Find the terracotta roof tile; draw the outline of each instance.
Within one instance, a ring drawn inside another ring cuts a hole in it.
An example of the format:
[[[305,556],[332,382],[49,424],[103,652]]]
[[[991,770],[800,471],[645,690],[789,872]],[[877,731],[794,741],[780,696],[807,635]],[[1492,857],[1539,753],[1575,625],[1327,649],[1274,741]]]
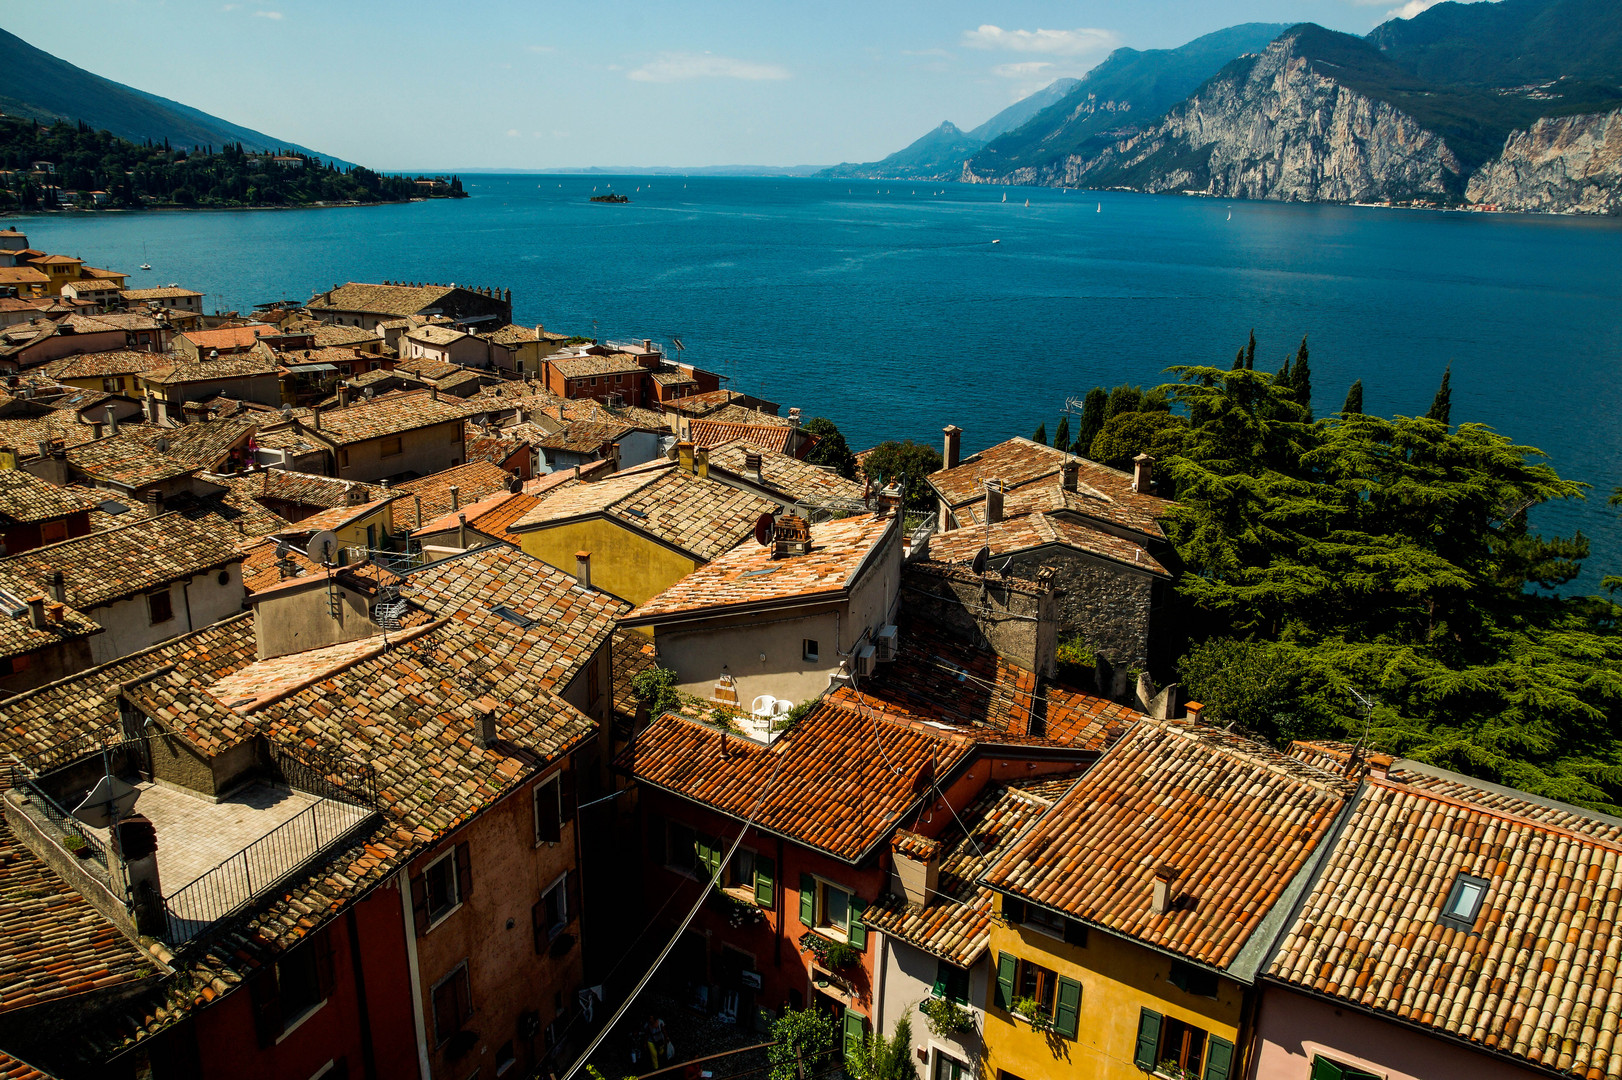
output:
[[[176,357],[172,354],[123,350],[86,353],[45,362],[36,370],[58,380],[96,378],[135,374],[174,365]]]
[[[135,595],[153,587],[229,565],[241,559],[228,536],[192,522],[177,513],[170,513],[35,549],[0,560],[0,572],[45,587],[53,570],[65,573],[66,603],[83,612]]]
[[[747,454],[758,453],[761,457],[761,475],[764,486],[787,497],[789,501],[808,503],[837,500],[861,502],[864,498],[864,485],[843,478],[836,473],[805,462],[785,453],[774,451],[745,440],[720,444],[709,449],[709,460],[712,468],[718,466],[737,476],[750,477],[744,461]]]
[[[1139,544],[1074,521],[1037,512],[1003,520],[987,527],[966,527],[935,534],[929,540],[929,558],[950,563],[971,562],[982,546],[989,546],[992,557],[1001,557],[1050,546],[1069,548],[1162,577],[1170,577],[1170,573]]]
[[[408,511],[406,502],[396,508],[402,524],[409,517],[413,528],[449,513],[452,508],[452,497],[449,489],[453,486],[458,488],[457,498],[463,505],[483,499],[497,492],[508,490],[513,478],[497,464],[487,461],[469,461],[462,465],[391,487],[389,491],[414,496]],[[421,520],[417,518],[415,499],[421,502]]]
[[[558,356],[549,357],[547,362],[566,379],[611,375],[640,374],[645,370],[637,360],[627,354],[617,353],[605,356],[589,355],[576,357]]]
[[[698,446],[713,447],[741,440],[777,453],[787,453],[796,429],[790,427],[762,424],[722,423],[705,419],[692,421],[689,428],[691,440]]]
[[[426,390],[407,393],[354,402],[347,407],[325,410],[320,413],[320,426],[306,425],[307,429],[325,441],[344,446],[453,421],[461,422],[469,410],[462,402],[433,398]]]
[[[250,595],[285,580],[275,553],[280,541],[267,537],[239,549],[243,557],[242,576],[245,589]],[[289,549],[286,558],[294,567],[294,576],[320,572],[322,568],[298,552]]]
[[[215,349],[236,351],[246,349],[254,345],[263,337],[280,335],[280,329],[266,324],[249,325],[190,331],[183,335],[198,349],[201,355],[206,356],[209,351]],[[227,358],[223,357],[211,363],[224,363]]]
[[[1208,726],[1141,719],[984,877],[988,885],[1099,927],[1229,972],[1262,920],[1283,895],[1319,843],[1323,841],[1353,789],[1347,782],[1257,743]],[[1151,904],[1156,873],[1167,866],[1176,870],[1171,911],[1156,915]]]
[[[470,504],[464,503],[463,508],[448,513],[414,531],[412,535],[437,533],[458,528],[460,524],[459,517],[465,513],[468,527],[498,538],[505,538],[507,527],[539,503],[539,496],[502,491]]]
[[[66,448],[66,459],[74,471],[97,481],[132,489],[146,486],[200,471],[205,465],[157,450],[157,445],[168,437],[161,429],[141,428],[121,425],[118,434]]]
[[[351,311],[369,314],[402,317],[409,316],[436,305],[453,290],[445,286],[403,286],[349,282],[313,300],[306,307],[311,311]]]
[[[12,657],[62,644],[67,641],[85,638],[102,631],[103,627],[94,620],[73,608],[47,601],[46,624],[43,628],[34,628],[28,610],[14,615],[9,610],[0,612],[0,657]],[[50,595],[39,584],[0,573],[0,599],[10,609],[12,602],[23,605],[31,598]]]
[[[58,486],[21,470],[0,470],[0,521],[11,523],[50,521],[94,508],[99,501],[83,491]]]

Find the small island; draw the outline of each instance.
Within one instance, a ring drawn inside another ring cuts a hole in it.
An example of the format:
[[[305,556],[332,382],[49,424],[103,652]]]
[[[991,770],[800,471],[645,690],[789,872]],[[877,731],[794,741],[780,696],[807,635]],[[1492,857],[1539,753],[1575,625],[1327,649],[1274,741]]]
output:
[[[591,196],[590,201],[594,203],[602,203],[621,204],[630,202],[628,197],[623,194],[612,194]]]

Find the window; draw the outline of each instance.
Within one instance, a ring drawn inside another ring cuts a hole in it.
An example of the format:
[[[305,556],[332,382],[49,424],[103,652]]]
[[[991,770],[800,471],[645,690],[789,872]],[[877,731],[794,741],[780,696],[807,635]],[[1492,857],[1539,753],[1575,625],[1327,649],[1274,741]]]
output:
[[[249,987],[259,1045],[264,1048],[273,1045],[321,1007],[330,995],[333,982],[332,957],[328,935],[322,934],[304,943],[281,957],[250,980]]]
[[[729,864],[725,878],[725,887],[738,898],[765,908],[773,908],[775,901],[775,862],[771,858],[746,848],[739,848]]]
[[[866,949],[866,928],[862,921],[865,904],[846,889],[811,875],[802,874],[800,878],[800,916],[802,923],[831,938],[847,941],[853,948]]]
[[[806,661],[815,662],[819,660],[819,642],[814,639],[804,639],[802,645],[802,658]]]
[[[936,979],[931,991],[935,996],[960,1004],[967,1003],[969,999],[969,970],[941,959],[938,963]]]
[[[1058,974],[1050,969],[1008,953],[999,953],[997,959],[997,982],[994,1001],[997,1007],[1005,1011],[1051,1022],[1053,1031],[1060,1036],[1074,1039],[1078,1034],[1082,986],[1078,981]]]
[[[382,438],[380,450],[380,456],[384,457],[397,456],[403,452],[402,439],[398,436]]]
[[[173,616],[172,598],[167,588],[161,591],[150,593],[146,596],[149,612],[149,620],[151,624],[156,625],[171,620]]]
[[[668,835],[666,853],[666,864],[669,868],[689,873],[695,873],[697,868],[697,835],[694,829],[680,823],[670,822],[668,828]]]
[[[513,1040],[508,1040],[499,1047],[496,1056],[496,1076],[502,1076],[516,1064],[515,1044]]]
[[[473,890],[468,843],[462,842],[430,863],[424,871],[411,879],[412,900],[418,934],[424,934],[468,899]]]
[[[1199,1076],[1204,1080],[1229,1080],[1233,1062],[1234,1043],[1187,1023],[1145,1008],[1141,1010],[1134,1056],[1136,1067],[1161,1075],[1174,1075],[1173,1068]]]
[[[117,393],[123,390],[123,377],[107,377],[102,380],[103,391],[109,393]]]
[[[1027,907],[1024,924],[1056,938],[1063,939],[1065,920],[1063,916],[1044,908],[1031,905]]]
[[[1456,879],[1442,908],[1439,921],[1452,928],[1468,931],[1473,928],[1481,907],[1489,882],[1485,879],[1461,873]]]
[[[1321,1056],[1314,1056],[1309,1080],[1384,1080],[1379,1075],[1353,1066],[1348,1066]]]
[[[554,939],[565,929],[569,920],[569,909],[566,886],[567,882],[567,873],[559,876],[543,894],[540,904],[541,926],[548,942]]]
[[[1171,964],[1168,981],[1178,988],[1191,995],[1209,998],[1216,998],[1218,990],[1219,983],[1217,973],[1175,960]]]
[[[972,1075],[967,1064],[946,1054],[937,1048],[932,1051],[932,1061],[930,1080],[970,1080]]]
[[[62,520],[43,522],[40,527],[40,538],[42,544],[49,544],[62,541],[67,539],[67,523]]]
[[[557,776],[545,781],[534,788],[535,844],[560,842],[562,821],[561,785]]]
[[[472,1014],[467,964],[465,960],[432,988],[432,1005],[435,1031],[436,1047],[441,1046],[460,1031]]]

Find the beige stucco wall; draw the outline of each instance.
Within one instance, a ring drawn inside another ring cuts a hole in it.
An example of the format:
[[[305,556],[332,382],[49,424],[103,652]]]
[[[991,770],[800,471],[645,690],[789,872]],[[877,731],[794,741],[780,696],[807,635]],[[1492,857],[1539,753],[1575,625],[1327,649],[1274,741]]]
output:
[[[322,583],[271,594],[254,603],[255,632],[260,660],[372,636],[378,629],[370,618],[368,599],[361,594],[335,585],[340,602],[336,619],[330,607],[329,587]]]
[[[372,439],[341,448],[336,473],[339,478],[364,481],[373,481],[411,472],[424,476],[461,464],[464,459],[463,426],[460,419],[401,433],[401,454],[385,457],[381,454],[383,439]]]
[[[173,617],[157,625],[151,622],[145,593],[88,610],[87,614],[105,628],[105,632],[90,638],[91,657],[95,664],[106,663],[165,640],[211,624],[241,611],[245,593],[241,581],[241,564],[238,562],[168,585]],[[224,584],[219,581],[220,573],[227,575]]]

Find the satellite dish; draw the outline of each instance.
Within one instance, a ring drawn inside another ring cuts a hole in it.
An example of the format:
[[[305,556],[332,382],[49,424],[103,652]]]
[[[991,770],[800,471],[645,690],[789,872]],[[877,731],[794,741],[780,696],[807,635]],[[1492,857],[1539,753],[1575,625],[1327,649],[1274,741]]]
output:
[[[763,513],[757,520],[755,527],[755,537],[760,546],[767,547],[772,545],[775,519],[771,513]]]
[[[991,553],[989,547],[983,546],[976,553],[971,564],[974,573],[979,575],[984,573]]]
[[[286,558],[290,550],[290,544],[284,539],[278,541],[275,548],[274,553],[275,558],[280,559]]]
[[[104,775],[80,804],[72,810],[72,815],[79,821],[93,828],[102,829],[108,828],[115,815],[120,818],[128,816],[141,793],[131,785],[111,775]]]
[[[331,565],[336,555],[338,544],[336,534],[331,530],[324,530],[313,535],[307,545],[307,554],[309,558],[318,563],[325,566]]]

